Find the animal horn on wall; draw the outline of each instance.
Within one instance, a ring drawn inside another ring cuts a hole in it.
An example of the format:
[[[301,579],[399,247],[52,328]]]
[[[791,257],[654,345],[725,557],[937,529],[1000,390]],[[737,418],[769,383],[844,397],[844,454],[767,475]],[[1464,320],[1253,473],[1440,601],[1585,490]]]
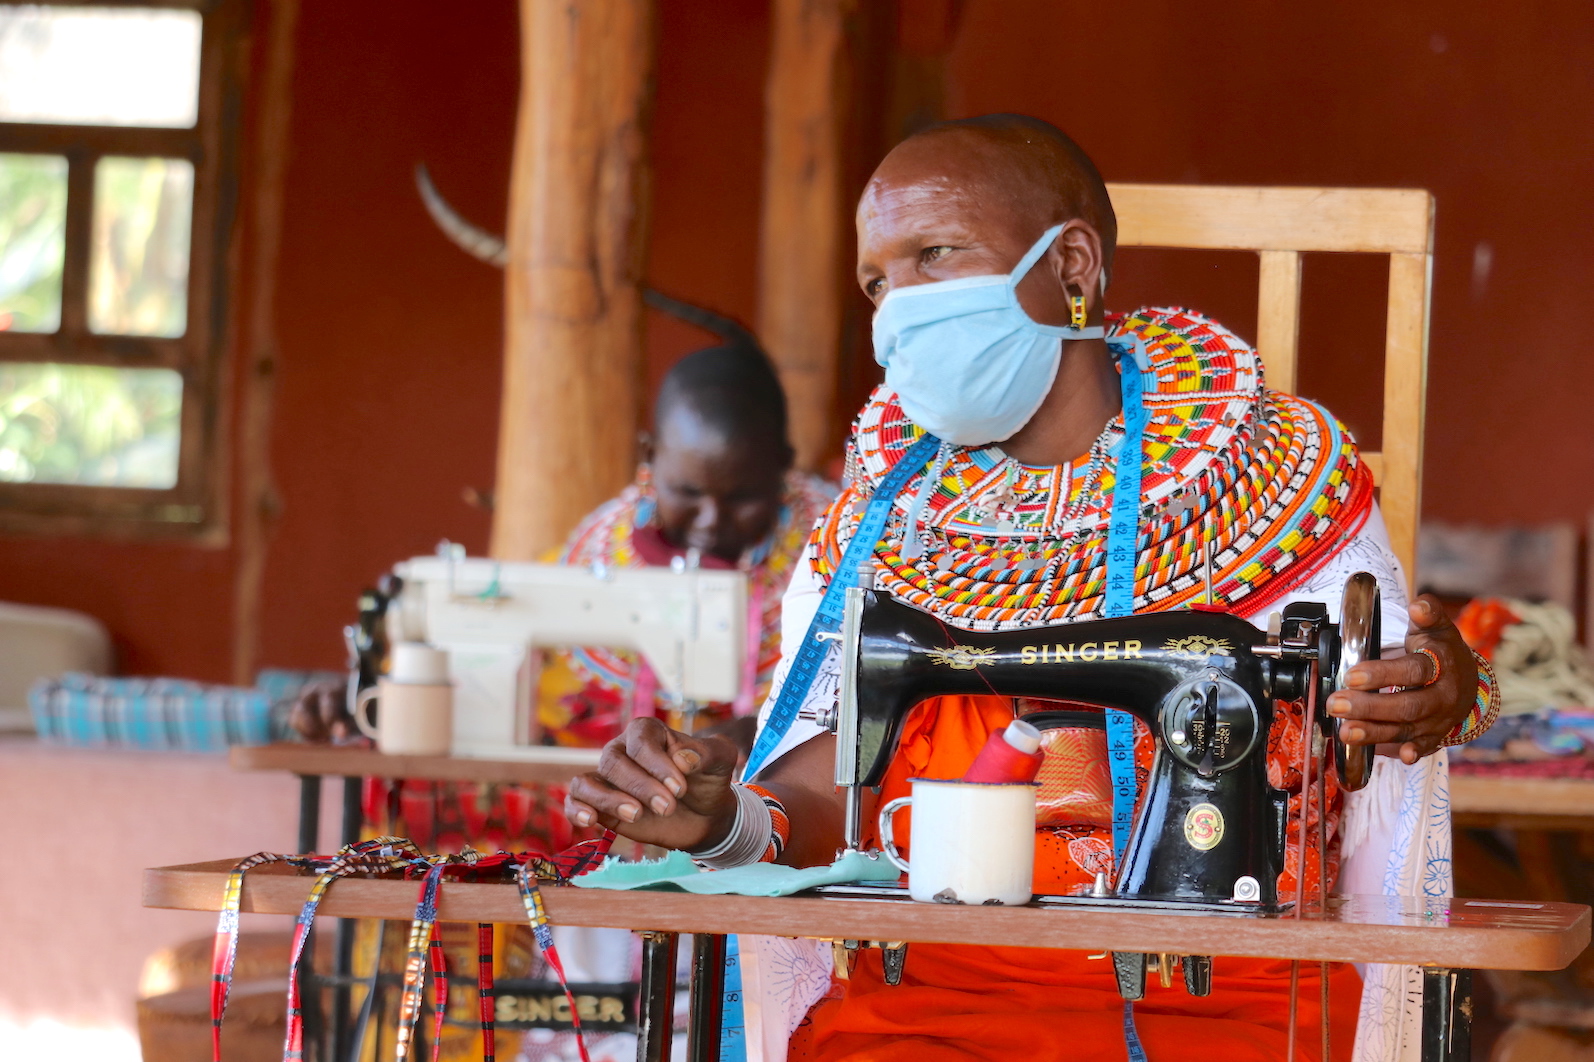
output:
[[[444,199],[436,188],[424,163],[416,165],[415,176],[418,191],[429,215],[451,242],[473,257],[502,269],[507,263],[507,246],[503,237],[496,236],[466,220]]]
[[[446,201],[437,189],[424,162],[414,169],[417,188],[428,214],[451,242],[474,258],[503,269],[507,263],[507,246],[505,240],[471,223]],[[648,306],[717,335],[726,343],[761,349],[756,337],[746,328],[734,319],[671,297],[652,289],[643,289],[642,296]]]
[[[761,350],[761,346],[753,334],[738,322],[731,318],[701,307],[675,299],[648,287],[641,292],[646,305],[718,336],[728,345],[740,345]]]

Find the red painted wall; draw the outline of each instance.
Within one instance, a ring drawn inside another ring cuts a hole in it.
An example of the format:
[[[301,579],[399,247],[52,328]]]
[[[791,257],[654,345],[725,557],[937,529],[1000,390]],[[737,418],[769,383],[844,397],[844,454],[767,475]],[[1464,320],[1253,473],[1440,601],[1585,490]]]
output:
[[[1567,0],[1493,7],[1421,2],[1290,9],[1251,0],[1195,7],[1161,0],[1105,5],[1047,0],[967,0],[950,60],[952,112],[1027,111],[1069,128],[1113,180],[1429,187],[1439,197],[1426,505],[1429,516],[1497,522],[1580,518],[1594,506],[1594,454],[1587,412],[1594,376],[1569,315],[1594,278],[1594,252],[1587,239],[1594,152],[1594,10]],[[412,186],[413,164],[427,161],[442,192],[467,216],[495,230],[504,216],[517,79],[518,33],[513,0],[482,0],[447,16],[422,0],[305,0],[300,20],[276,327],[280,355],[271,457],[282,508],[267,563],[260,659],[265,664],[336,667],[356,592],[392,563],[448,537],[483,550],[489,519],[462,499],[466,487],[491,487],[498,404],[501,276],[450,246],[426,217]],[[754,321],[767,0],[661,2],[648,281],[660,289]],[[127,671],[226,679],[230,668],[233,553],[185,546],[0,538],[0,598],[82,608],[111,625]],[[1375,444],[1385,271],[1375,258],[1313,256],[1306,262],[1303,391],[1326,401]],[[1248,337],[1254,333],[1254,256],[1132,251],[1123,253],[1111,303],[1180,302],[1207,309]],[[650,382],[706,336],[654,314],[648,324]],[[1493,270],[1475,284],[1473,262],[1480,240],[1491,247]]]
[[[1587,237],[1594,212],[1594,7],[1571,0],[1539,0],[1504,6],[1423,0],[1298,6],[1246,0],[1200,5],[1154,0],[1102,5],[1050,0],[968,0],[952,58],[951,108],[956,115],[1018,110],[1049,119],[1074,134],[1110,180],[1428,188],[1438,197],[1424,513],[1440,519],[1494,523],[1585,519],[1594,505],[1594,371],[1578,322],[1594,277],[1594,246]],[[1304,273],[1301,391],[1329,403],[1370,445],[1377,442],[1386,269],[1374,256],[1309,256]],[[1255,256],[1134,251],[1124,253],[1110,306],[1173,301],[1206,309],[1254,339]],[[1474,278],[1475,250],[1486,243],[1493,270]]]
[[[490,518],[463,500],[465,488],[492,488],[501,368],[502,274],[451,246],[427,217],[413,186],[412,167],[424,159],[445,196],[465,215],[498,232],[505,216],[518,77],[519,45],[514,3],[502,0],[474,5],[471,18],[442,18],[425,2],[341,4],[315,0],[307,5],[298,52],[292,164],[289,171],[278,326],[282,354],[272,460],[284,505],[267,564],[260,660],[269,663],[337,665],[341,658],[339,628],[351,618],[357,593],[396,561],[428,551],[445,536],[484,553]],[[762,4],[660,4],[657,89],[652,136],[652,239],[646,274],[653,286],[752,322],[754,311],[762,81],[767,32]],[[648,343],[652,382],[679,356],[708,338],[686,325],[652,315]]]

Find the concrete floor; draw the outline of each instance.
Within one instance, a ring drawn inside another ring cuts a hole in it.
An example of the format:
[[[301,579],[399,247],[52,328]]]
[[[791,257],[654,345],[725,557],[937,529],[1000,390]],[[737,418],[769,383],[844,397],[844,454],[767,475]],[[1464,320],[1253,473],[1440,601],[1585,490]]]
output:
[[[72,749],[42,745],[31,737],[0,738],[0,909],[8,914],[6,961],[0,964],[0,1057],[10,1062],[136,1062],[135,1005],[144,960],[159,949],[215,932],[215,914],[144,909],[140,904],[140,874],[144,867],[248,855],[259,850],[292,851],[296,839],[298,780],[286,774],[235,774],[220,755]],[[339,783],[327,779],[323,799],[323,846],[335,839]],[[286,930],[287,918],[245,915],[244,929]]]

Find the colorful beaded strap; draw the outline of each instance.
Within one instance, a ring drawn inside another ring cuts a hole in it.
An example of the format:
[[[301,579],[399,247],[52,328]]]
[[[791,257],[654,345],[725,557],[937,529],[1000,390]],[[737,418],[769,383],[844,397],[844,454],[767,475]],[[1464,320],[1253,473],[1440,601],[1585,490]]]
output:
[[[612,847],[615,835],[609,832],[552,856],[537,853],[481,855],[475,854],[425,856],[406,838],[382,837],[346,846],[331,858],[257,853],[232,868],[225,885],[212,956],[211,1016],[213,1062],[221,1062],[221,1029],[235,966],[240,910],[245,874],[255,867],[280,861],[318,875],[298,916],[291,948],[284,1060],[290,1062],[305,1057],[300,966],[319,905],[335,881],[357,873],[402,875],[421,878],[420,896],[409,936],[395,1060],[402,1062],[410,1057],[428,960],[433,972],[434,1031],[432,1057],[436,1061],[449,999],[447,960],[437,928],[437,908],[443,877],[469,875],[473,880],[513,878],[518,884],[535,938],[566,994],[583,1062],[590,1060],[562,962],[553,939],[537,879],[563,885],[602,862]],[[478,985],[484,1062],[494,1062],[496,1051],[493,962],[493,926],[478,923]]]
[[[409,934],[394,1054],[394,1062],[404,1062],[408,1059],[413,1042],[415,1028],[421,1011],[426,963],[430,952],[434,987],[434,1005],[433,1060],[437,1060],[448,997],[448,987],[446,962],[436,925],[438,892],[442,876],[448,866],[447,861],[439,861],[426,872],[421,885],[419,900]]]
[[[315,881],[297,919],[291,948],[287,1000],[287,1029],[284,1046],[284,1062],[298,1062],[304,1058],[304,1028],[300,970],[306,946],[320,903],[335,881],[361,871],[401,871],[419,862],[424,865],[426,859],[409,840],[393,837],[381,837],[346,846],[330,862]]]
[[[213,1062],[221,1062],[221,1024],[229,1000],[232,975],[235,967],[239,925],[239,912],[244,877],[248,870],[260,865],[282,861],[285,857],[272,853],[260,852],[243,860],[230,871],[225,887],[212,956],[212,977],[210,1006]]]

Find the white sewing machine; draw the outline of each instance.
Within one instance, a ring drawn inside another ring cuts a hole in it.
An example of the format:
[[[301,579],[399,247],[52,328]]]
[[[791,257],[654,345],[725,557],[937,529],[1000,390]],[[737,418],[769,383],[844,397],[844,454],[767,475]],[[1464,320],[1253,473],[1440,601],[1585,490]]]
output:
[[[423,641],[448,652],[455,687],[453,755],[484,758],[595,761],[597,751],[539,745],[533,698],[539,672],[537,648],[600,646],[637,650],[652,668],[664,693],[683,703],[735,700],[742,681],[747,615],[745,577],[742,573],[688,568],[606,568],[492,561],[458,554],[413,558],[394,567],[404,586],[389,605],[386,620],[389,641]]]

